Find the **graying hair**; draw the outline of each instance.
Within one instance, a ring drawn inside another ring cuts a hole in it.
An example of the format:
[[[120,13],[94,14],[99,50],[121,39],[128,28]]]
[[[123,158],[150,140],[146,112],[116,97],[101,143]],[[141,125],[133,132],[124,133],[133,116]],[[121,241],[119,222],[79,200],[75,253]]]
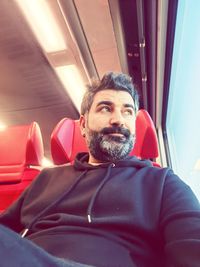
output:
[[[87,90],[85,94],[84,95],[81,106],[81,115],[83,115],[89,111],[92,105],[94,98],[95,94],[100,91],[107,89],[110,89],[120,91],[125,91],[129,93],[132,97],[134,102],[135,110],[135,112],[137,112],[139,108],[139,95],[132,81],[132,78],[126,74],[120,73],[108,72],[110,73],[105,74],[101,80],[93,79],[91,85],[87,85]]]

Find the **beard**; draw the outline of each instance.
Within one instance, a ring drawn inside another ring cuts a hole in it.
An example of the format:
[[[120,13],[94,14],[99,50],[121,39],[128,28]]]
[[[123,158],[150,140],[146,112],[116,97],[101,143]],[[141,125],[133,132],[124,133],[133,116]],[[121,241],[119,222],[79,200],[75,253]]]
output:
[[[92,130],[88,128],[86,136],[86,140],[91,154],[94,158],[103,162],[107,162],[109,161],[113,162],[126,158],[131,151],[133,147],[135,140],[135,136],[131,134],[129,130],[121,127],[115,127],[107,127],[98,132]],[[122,134],[120,135],[110,135],[114,133]]]

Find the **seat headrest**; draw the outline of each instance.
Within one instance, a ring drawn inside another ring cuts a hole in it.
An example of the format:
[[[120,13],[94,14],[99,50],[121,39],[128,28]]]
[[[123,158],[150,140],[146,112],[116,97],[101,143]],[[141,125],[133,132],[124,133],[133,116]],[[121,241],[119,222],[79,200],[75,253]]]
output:
[[[136,136],[136,141],[133,149],[130,155],[134,155],[142,159],[153,159],[158,157],[159,153],[158,146],[158,142],[156,130],[153,122],[149,114],[146,110],[143,109],[139,110],[136,119],[136,126],[135,130]]]
[[[20,165],[24,166],[29,165],[42,165],[42,160],[44,155],[44,151],[42,137],[39,125],[35,122],[33,122],[29,125],[17,126],[12,126],[0,131],[0,167],[2,170],[3,166],[16,166]]]
[[[51,150],[52,158],[54,163],[59,165],[60,164],[68,163],[73,161],[75,157],[78,152],[84,152],[88,151],[85,141],[81,134],[79,124],[79,120],[74,120],[66,118],[63,118],[56,126],[53,131],[51,137]]]
[[[64,118],[57,124],[52,133],[51,138],[51,150],[52,158],[55,164],[62,164],[72,162],[78,152],[84,152],[88,151],[85,141],[81,134],[78,120],[74,120],[66,118]],[[136,142],[134,148],[130,154],[130,155],[134,155],[142,159],[147,159],[156,158],[158,155],[158,147],[157,136],[153,122],[148,112],[144,110],[140,110],[137,115],[136,120]]]

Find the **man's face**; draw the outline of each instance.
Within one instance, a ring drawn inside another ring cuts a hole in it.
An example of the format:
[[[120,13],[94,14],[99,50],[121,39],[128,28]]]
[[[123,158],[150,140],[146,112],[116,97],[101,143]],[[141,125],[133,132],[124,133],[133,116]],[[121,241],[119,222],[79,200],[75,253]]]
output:
[[[90,109],[89,113],[81,116],[80,121],[82,133],[85,135],[87,144],[90,152],[89,162],[94,163],[112,161],[116,161],[125,158],[129,154],[132,149],[134,143],[135,123],[135,117],[134,104],[133,100],[131,96],[128,92],[124,91],[116,91],[111,89],[107,89],[99,92],[95,95],[94,100]]]

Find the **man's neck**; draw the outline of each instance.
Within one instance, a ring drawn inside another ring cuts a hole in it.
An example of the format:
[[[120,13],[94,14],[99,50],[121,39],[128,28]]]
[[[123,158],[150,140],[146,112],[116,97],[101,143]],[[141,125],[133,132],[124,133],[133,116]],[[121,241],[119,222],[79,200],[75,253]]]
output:
[[[88,163],[95,166],[103,164],[105,162],[102,162],[96,159],[90,154],[89,153],[89,158]]]

